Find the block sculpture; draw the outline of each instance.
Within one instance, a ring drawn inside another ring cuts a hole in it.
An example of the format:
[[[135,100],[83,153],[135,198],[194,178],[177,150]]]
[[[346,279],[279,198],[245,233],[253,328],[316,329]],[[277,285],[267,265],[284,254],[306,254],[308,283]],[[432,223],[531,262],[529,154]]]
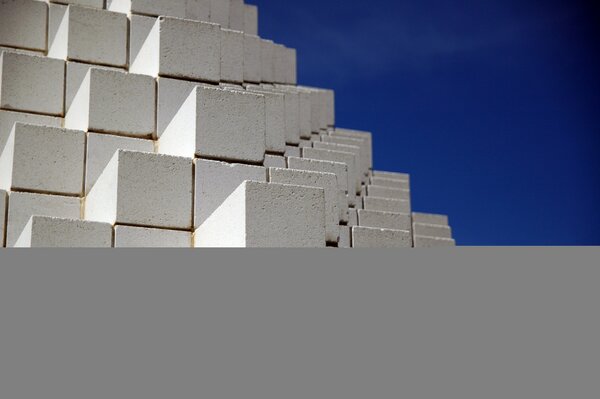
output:
[[[240,0],[0,0],[0,243],[5,247],[168,247],[179,248],[238,247],[366,248],[447,247],[456,245],[447,216],[414,212],[409,174],[374,170],[372,133],[336,126],[334,90],[298,85],[296,50],[259,34],[259,8]]]

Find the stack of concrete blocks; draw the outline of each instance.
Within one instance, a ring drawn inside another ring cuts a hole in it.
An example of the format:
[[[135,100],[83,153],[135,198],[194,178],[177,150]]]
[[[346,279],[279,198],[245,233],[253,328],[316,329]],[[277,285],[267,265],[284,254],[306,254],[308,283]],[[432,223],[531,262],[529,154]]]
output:
[[[258,7],[235,0],[0,0],[0,242],[7,247],[388,247],[434,246],[453,244],[446,218],[412,213],[408,175],[373,171],[371,133],[336,128],[334,91],[297,85],[296,50],[258,36]]]

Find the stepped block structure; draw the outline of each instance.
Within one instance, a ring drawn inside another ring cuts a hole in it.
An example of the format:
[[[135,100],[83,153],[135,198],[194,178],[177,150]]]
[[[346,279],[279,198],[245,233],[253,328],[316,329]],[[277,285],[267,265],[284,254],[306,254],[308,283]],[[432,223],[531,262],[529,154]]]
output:
[[[298,85],[296,50],[259,34],[259,8],[240,0],[0,0],[0,244],[7,247],[242,247],[367,248],[444,247],[456,245],[446,216],[413,212],[409,174],[374,170],[372,133],[336,127],[334,90]]]

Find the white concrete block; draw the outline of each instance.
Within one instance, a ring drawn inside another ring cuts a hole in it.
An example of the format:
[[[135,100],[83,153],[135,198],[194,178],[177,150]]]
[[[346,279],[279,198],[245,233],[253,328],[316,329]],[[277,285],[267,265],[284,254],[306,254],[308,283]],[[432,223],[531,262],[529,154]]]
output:
[[[287,90],[270,89],[284,94],[285,100],[285,140],[287,144],[298,144],[300,141],[300,97],[298,92]]]
[[[48,25],[49,32],[48,43],[48,57],[66,60],[75,60],[89,63],[125,67],[127,63],[128,20],[126,15],[105,10],[72,5],[66,6],[50,3]]]
[[[286,158],[293,157],[300,157],[301,155],[301,151],[300,147],[295,146],[291,145],[287,145],[286,148],[285,154],[284,154]]]
[[[240,31],[225,29],[221,29],[221,81],[239,83],[243,82],[244,69],[243,65],[244,57],[244,34]]]
[[[265,99],[262,95],[234,90],[196,86],[188,97],[159,139],[158,148],[159,153],[191,157],[195,155],[206,158],[262,164],[264,160],[266,141],[266,122]]]
[[[131,59],[130,72],[148,75],[153,77],[162,76],[191,80],[214,82],[219,82],[221,75],[221,32],[219,26],[212,23],[164,17],[160,16],[156,21],[144,40],[139,39],[147,30],[150,21],[137,18],[132,19],[132,30],[135,38],[132,42],[131,55],[138,55]],[[141,47],[132,47],[136,45],[141,43]]]
[[[44,126],[16,123],[3,150],[0,155],[0,188],[7,190],[19,190],[43,192],[65,195],[81,195],[83,190],[83,181],[85,146],[85,136],[84,132]]]
[[[336,143],[315,141],[312,146],[315,148],[328,150],[335,151],[340,151],[352,153],[356,156],[357,166],[357,176],[361,181],[367,182],[367,177],[368,169],[364,169],[365,164],[360,146],[354,145],[340,144]]]
[[[285,51],[286,53],[285,57],[286,61],[286,65],[290,65],[288,69],[286,69],[285,79],[285,83],[291,85],[297,85],[297,53],[296,49],[286,47]]]
[[[410,175],[405,173],[393,172],[377,171],[373,171],[372,174],[373,177],[379,177],[389,179],[402,181],[409,182],[410,180]]]
[[[186,18],[188,7],[187,2],[182,0],[106,0],[106,9],[127,14],[138,14],[156,16],[165,16],[181,18]]]
[[[263,89],[259,89],[251,86],[252,87],[248,87],[248,91],[263,95],[265,99],[266,125],[266,150],[275,153],[285,153],[286,140],[285,133],[286,131],[285,94],[271,92]]]
[[[120,150],[115,154],[86,197],[84,209],[85,219],[115,224],[122,224],[151,227],[161,227],[171,229],[192,229],[192,159],[149,153]]]
[[[210,0],[210,21],[214,23],[219,24],[224,27],[229,27],[230,11],[230,4],[231,0]]]
[[[114,243],[115,248],[190,248],[192,245],[192,233],[185,231],[170,230],[125,226],[116,225]]]
[[[112,247],[112,226],[109,224],[72,219],[68,219],[34,215],[29,220],[15,244],[16,248],[108,248]]]
[[[265,157],[264,166],[268,168],[272,167],[277,168],[287,168],[287,165],[285,156],[266,154]]]
[[[91,68],[86,75],[77,92],[65,117],[65,127],[80,130],[119,134],[140,137],[150,137],[155,131],[155,81],[151,77],[110,70]]]
[[[245,11],[244,0],[230,0],[229,28],[235,30],[240,31],[244,31],[245,15]]]
[[[261,51],[261,40],[258,36],[246,34],[244,36],[244,81],[247,82],[260,83],[262,76]]]
[[[371,197],[367,197],[363,199],[364,210],[369,210],[385,212],[399,213],[403,213],[407,214],[411,212],[410,201],[402,200],[385,199],[381,198]]]
[[[338,242],[339,238],[339,220],[340,216],[339,205],[339,194],[336,174],[330,173],[326,173],[292,169],[271,168],[268,170],[269,176],[269,182],[273,183],[313,187],[321,188],[325,190],[325,210],[326,232],[326,240],[329,242]]]
[[[305,138],[310,139],[312,132],[312,102],[312,94],[308,91],[303,90],[298,92],[299,96],[299,118],[300,134],[300,138]]]
[[[0,110],[0,153],[1,153],[16,122],[20,122],[30,124],[43,125],[47,126],[60,127],[62,123],[62,119],[57,117],[52,117],[43,115],[31,114],[10,111]]]
[[[341,128],[337,128],[329,133],[332,136],[339,136],[346,137],[363,139],[368,142],[368,148],[372,148],[372,133],[368,132]],[[369,169],[373,168],[372,150],[367,153],[368,157]]]
[[[6,244],[7,247],[13,247],[30,219],[33,215],[75,219],[79,219],[81,215],[81,203],[79,198],[20,192],[11,192],[9,195],[9,205],[7,221]]]
[[[346,163],[329,161],[315,160],[317,159],[302,158],[290,156],[287,161],[289,168],[296,169],[336,174],[337,177],[338,187],[343,193],[347,193],[348,181],[348,167]]]
[[[0,55],[0,108],[4,109],[60,116],[63,112],[64,86],[64,77],[65,65],[64,61],[42,57],[22,54],[7,51],[3,51]]]
[[[268,83],[274,83],[274,42],[270,40],[261,39],[261,82]]]
[[[39,56],[44,57],[46,52],[42,51],[34,50],[30,50],[15,48],[8,47],[4,46],[0,46],[0,52],[5,51],[13,52],[14,53],[28,55]]]
[[[398,189],[379,186],[369,185],[366,187],[367,195],[373,197],[386,198],[393,199],[406,200],[410,200],[410,191],[408,190]]]
[[[274,62],[273,73],[274,81],[275,83],[284,84],[286,83],[286,76],[287,70],[291,67],[287,65],[287,57],[286,46],[279,44],[274,44],[273,52]]]
[[[378,186],[387,187],[398,189],[406,190],[410,190],[410,182],[406,181],[376,177],[370,177],[370,184]]]
[[[244,4],[244,32],[251,35],[258,35],[258,7],[254,5]]]
[[[70,61],[66,63],[66,78],[65,101],[65,110],[68,111],[88,72],[91,68],[109,70],[120,72],[124,72],[123,70],[115,67],[111,67],[101,66],[77,62]]]
[[[158,91],[157,126],[157,138],[161,138],[160,137],[173,121],[192,92],[199,83],[175,79],[163,78],[162,77],[157,79]]]
[[[112,158],[116,151],[120,149],[125,150],[145,152],[154,152],[154,144],[152,140],[145,140],[104,134],[88,133],[87,138],[85,177],[85,194],[89,192]]]
[[[209,216],[239,187],[241,183],[247,180],[262,182],[267,182],[267,171],[265,167],[237,164],[232,164],[209,160],[195,159],[195,226],[196,228],[206,221]]]
[[[418,223],[414,223],[413,227],[414,231],[414,235],[429,237],[439,238],[443,238],[452,239],[452,231],[449,226],[428,224]]]
[[[340,226],[340,239],[338,243],[338,248],[348,249],[352,247],[351,242],[351,228],[347,226]]]
[[[97,8],[102,9],[104,6],[104,0],[51,0],[47,1],[47,0],[45,2],[61,4],[69,5],[70,4],[93,8]]]
[[[30,0],[2,0],[0,3],[0,45],[4,46],[34,50],[45,51],[46,47],[47,12],[48,6],[42,2]]]
[[[7,208],[7,201],[8,195],[6,191],[0,189],[0,247],[5,247],[6,218]]]
[[[349,221],[349,203],[348,198],[346,194],[343,190],[339,190],[338,193],[338,206],[340,210],[340,222],[342,223],[346,223],[346,225]]]
[[[364,138],[339,136],[321,135],[320,137],[321,141],[328,143],[333,143],[342,145],[355,146],[360,147],[360,158],[361,168],[364,173],[368,173],[370,167],[370,163],[369,163],[372,158],[372,149],[370,146],[369,141]],[[366,184],[367,180],[362,179]]]
[[[377,229],[365,227],[352,227],[352,242],[353,248],[408,248],[412,247],[412,236],[409,231],[382,229]]]
[[[340,151],[336,151],[314,148],[303,148],[302,152],[304,158],[306,158],[345,163],[348,167],[348,189],[350,194],[360,193],[361,184],[357,170],[357,156],[353,153]]]
[[[412,214],[414,224],[415,223],[418,223],[438,225],[449,225],[448,216],[444,215],[436,214],[418,213],[416,212]]]
[[[349,210],[349,216],[348,225],[351,226],[359,226],[357,209],[352,208],[350,209]]]
[[[324,89],[325,94],[326,116],[327,124],[329,128],[335,126],[335,92],[332,90]],[[294,58],[295,60],[295,55]]]
[[[412,230],[412,220],[410,214],[396,213],[376,211],[366,210],[358,210],[358,225],[364,227],[379,228],[410,231]]]
[[[452,239],[416,236],[414,238],[414,244],[415,248],[427,248],[448,247],[456,247],[456,242]]]
[[[195,232],[195,247],[303,247],[308,248],[325,247],[325,197],[324,190],[318,188],[246,181],[239,186],[207,220]]]

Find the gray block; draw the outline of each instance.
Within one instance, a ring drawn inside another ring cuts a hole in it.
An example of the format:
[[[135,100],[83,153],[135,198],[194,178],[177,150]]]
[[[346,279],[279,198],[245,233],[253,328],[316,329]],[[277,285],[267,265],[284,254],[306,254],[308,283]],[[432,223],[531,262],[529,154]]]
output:
[[[389,179],[404,181],[409,182],[410,180],[410,175],[405,173],[395,172],[377,171],[373,171],[372,174],[373,177],[379,177]]]
[[[372,197],[387,198],[391,199],[408,200],[411,198],[409,190],[397,189],[379,186],[369,185],[366,188],[366,192],[368,196]]]
[[[266,154],[265,157],[264,166],[268,168],[272,167],[279,168],[287,168],[287,165],[285,156]]]
[[[448,216],[444,215],[436,214],[420,213],[416,212],[412,215],[414,223],[418,223],[438,225],[448,225]]]
[[[191,232],[162,229],[144,228],[140,227],[122,226],[116,225],[115,232],[114,246],[117,248],[190,248],[192,245],[192,236]]]
[[[453,239],[439,238],[419,236],[414,236],[414,246],[417,248],[427,248],[448,247],[455,247],[456,243]]]
[[[261,49],[261,39],[255,35],[244,34],[244,82],[260,83],[262,78]]]
[[[358,225],[364,227],[378,228],[411,231],[412,227],[412,220],[410,214],[385,212],[366,210],[358,210]]]
[[[408,190],[410,189],[410,182],[406,181],[377,177],[370,177],[369,181],[371,185],[386,187],[397,189]]]
[[[412,236],[409,231],[370,228],[364,227],[352,227],[352,244],[353,248],[408,248],[412,247]]]
[[[244,75],[244,34],[240,31],[225,29],[221,29],[221,81],[225,82],[242,83]]]
[[[288,159],[288,167],[294,169],[307,170],[321,172],[332,173],[336,174],[339,189],[345,193],[347,192],[348,184],[348,168],[347,164],[339,162],[327,161],[289,156]]]
[[[347,249],[352,247],[351,242],[351,234],[352,236],[351,228],[347,226],[340,226],[340,239],[338,243],[338,248],[340,248]]]
[[[302,154],[303,158],[315,159],[320,160],[345,163],[348,167],[348,191],[352,196],[356,193],[360,193],[361,187],[361,181],[359,177],[359,173],[357,167],[357,156],[353,153],[341,151],[335,151],[313,148],[302,148]]]
[[[372,149],[372,133],[364,131],[353,130],[351,129],[335,128],[334,130],[330,131],[330,135],[333,136],[363,139],[367,141],[368,147]],[[373,166],[372,151],[369,151],[367,154],[369,169],[372,169]]]
[[[46,126],[59,127],[62,125],[62,118],[42,115],[32,114],[2,110],[0,110],[0,154],[5,146],[9,136],[12,131],[13,127],[16,122],[20,122],[28,124],[42,125]]]
[[[245,4],[244,7],[244,32],[248,34],[254,35],[258,35],[258,10],[257,6]]]
[[[418,223],[414,223],[413,227],[415,236],[421,236],[437,238],[443,238],[452,239],[452,232],[449,226]]]
[[[411,212],[410,201],[402,200],[397,200],[387,199],[372,197],[367,197],[363,199],[364,209],[377,211],[397,213],[403,213],[407,214]]]
[[[44,51],[46,50],[46,35],[48,6],[42,2],[30,0],[4,0],[0,2],[0,45],[5,46],[26,49]]]
[[[50,217],[44,216],[32,216],[26,225],[14,246],[19,248],[110,248],[112,245],[112,225],[105,223],[92,222],[80,220]]]

